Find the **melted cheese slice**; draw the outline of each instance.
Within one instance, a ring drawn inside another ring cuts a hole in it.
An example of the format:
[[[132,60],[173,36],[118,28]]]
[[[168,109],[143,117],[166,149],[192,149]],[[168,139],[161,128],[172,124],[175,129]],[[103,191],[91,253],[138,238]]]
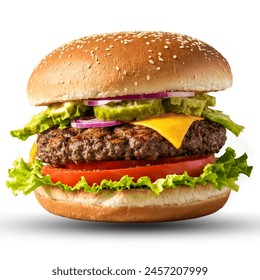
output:
[[[30,155],[29,159],[29,163],[31,164],[35,161],[37,154],[37,142],[35,141],[31,148],[30,152],[29,156]]]
[[[134,121],[130,123],[136,125],[141,125],[152,129],[156,131],[165,138],[171,143],[178,149],[180,148],[183,140],[189,128],[193,122],[198,120],[202,120],[204,118],[181,114],[171,113],[167,113],[157,117],[153,117],[149,118],[139,121]]]

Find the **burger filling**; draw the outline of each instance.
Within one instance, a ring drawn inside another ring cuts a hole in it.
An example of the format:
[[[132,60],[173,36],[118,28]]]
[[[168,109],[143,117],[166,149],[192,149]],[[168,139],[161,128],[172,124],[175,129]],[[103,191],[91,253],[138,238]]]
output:
[[[144,94],[132,96],[128,99],[89,100],[75,101],[53,104],[49,105],[46,110],[32,117],[31,121],[22,128],[18,130],[11,131],[12,136],[25,140],[32,135],[38,134],[37,142],[34,146],[31,153],[31,159],[28,164],[21,158],[15,160],[13,169],[9,169],[9,176],[11,180],[7,182],[7,186],[16,194],[21,190],[25,195],[42,185],[55,186],[67,191],[82,190],[95,193],[103,189],[119,190],[134,188],[150,188],[157,196],[166,188],[173,188],[185,185],[193,188],[196,184],[204,185],[211,183],[215,188],[220,189],[224,186],[236,191],[238,190],[237,180],[240,173],[250,176],[252,167],[247,165],[247,154],[237,158],[234,149],[227,148],[225,153],[215,160],[214,154],[219,152],[226,140],[226,128],[238,136],[244,127],[235,123],[225,114],[212,108],[215,104],[215,98],[205,93],[193,93],[190,97],[171,97],[179,93],[173,92],[168,97],[162,99],[160,95],[148,100]]]

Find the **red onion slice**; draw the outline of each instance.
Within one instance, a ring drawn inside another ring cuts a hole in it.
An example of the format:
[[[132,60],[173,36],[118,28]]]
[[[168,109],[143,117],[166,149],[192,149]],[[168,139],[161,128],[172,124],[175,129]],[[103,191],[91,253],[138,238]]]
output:
[[[111,101],[132,100],[150,99],[161,98],[181,97],[191,97],[195,96],[195,92],[179,92],[175,91],[177,92],[164,92],[145,94],[133,94],[122,96],[110,97],[106,98],[94,99],[88,100],[84,100],[84,104],[88,105],[89,106],[99,106],[104,105],[110,102]]]
[[[119,125],[124,123],[121,121],[107,121],[99,120],[95,118],[87,120],[82,119],[72,120],[71,123],[71,127],[76,128],[89,128],[106,127],[114,126]]]
[[[110,100],[102,100],[96,99],[92,99],[90,100],[84,100],[84,104],[90,106],[99,106],[104,105],[112,101]],[[118,101],[119,102],[122,100],[111,100],[114,102]]]

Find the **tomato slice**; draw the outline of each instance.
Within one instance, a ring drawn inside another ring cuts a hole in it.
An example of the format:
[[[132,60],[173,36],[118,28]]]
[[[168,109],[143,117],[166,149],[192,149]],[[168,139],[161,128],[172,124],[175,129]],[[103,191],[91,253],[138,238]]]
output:
[[[104,161],[100,161],[84,163],[67,163],[66,165],[66,169],[81,170],[90,170],[88,171],[100,170],[119,169],[124,168],[137,167],[151,165],[155,165],[172,163],[176,162],[192,160],[202,158],[198,156],[188,156],[186,157],[176,157],[160,158],[152,161],[150,160],[126,160]]]
[[[191,176],[198,176],[202,173],[205,166],[210,163],[215,163],[215,158],[214,155],[202,157],[190,157],[177,161],[173,158],[162,159],[157,161],[156,165],[154,161],[144,161],[134,160],[127,164],[122,161],[106,162],[100,163],[101,169],[97,164],[94,168],[95,162],[90,170],[89,163],[85,164],[68,164],[66,168],[59,168],[48,165],[42,167],[42,175],[50,175],[53,182],[55,183],[59,181],[70,186],[73,186],[79,182],[83,175],[90,186],[95,183],[100,184],[103,179],[118,181],[125,175],[133,177],[135,181],[142,176],[148,176],[152,182],[160,178],[165,178],[167,175],[174,174],[182,175],[185,171]],[[133,166],[130,164],[136,164]]]

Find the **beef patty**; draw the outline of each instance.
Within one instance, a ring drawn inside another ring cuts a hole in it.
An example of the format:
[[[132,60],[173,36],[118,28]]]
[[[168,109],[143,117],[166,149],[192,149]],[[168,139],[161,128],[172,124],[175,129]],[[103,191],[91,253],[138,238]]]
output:
[[[149,128],[127,124],[106,128],[90,128],[86,129],[69,127],[64,129],[54,128],[48,130],[38,136],[37,145],[38,150],[37,155],[43,162],[58,166],[66,163],[73,162],[77,163],[93,161],[144,159],[153,160],[164,157],[175,157],[193,155],[206,155],[218,152],[225,143],[226,139],[226,131],[224,127],[219,124],[206,120],[195,121],[190,127],[182,143],[181,147],[177,149],[167,140],[155,131]]]

